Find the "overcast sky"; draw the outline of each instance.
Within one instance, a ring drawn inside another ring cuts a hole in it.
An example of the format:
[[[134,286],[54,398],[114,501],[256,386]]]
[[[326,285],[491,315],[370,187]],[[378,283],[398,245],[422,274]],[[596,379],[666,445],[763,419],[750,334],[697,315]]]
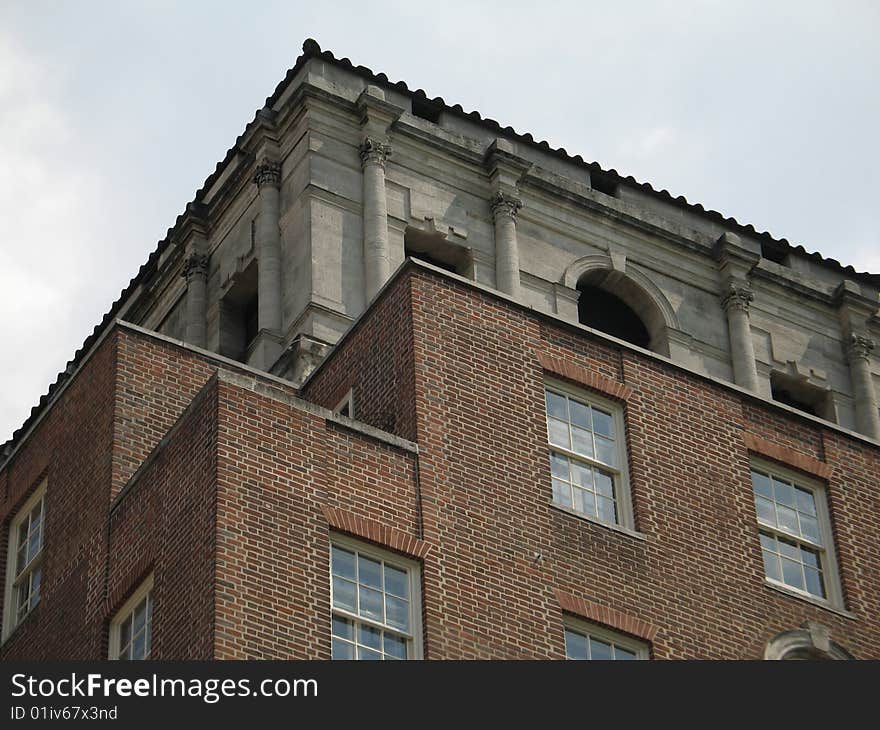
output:
[[[165,2],[0,0],[0,413],[0,444],[12,434],[119,294],[299,54],[303,39],[313,37],[327,50],[488,117],[629,175],[861,269],[880,273],[880,96],[878,92],[880,4],[871,1],[653,2],[409,2]]]

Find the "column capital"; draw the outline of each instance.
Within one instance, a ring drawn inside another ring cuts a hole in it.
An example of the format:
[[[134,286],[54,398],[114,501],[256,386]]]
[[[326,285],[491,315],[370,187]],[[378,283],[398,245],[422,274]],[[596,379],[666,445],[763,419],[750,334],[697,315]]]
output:
[[[189,282],[193,278],[197,276],[206,278],[208,273],[209,256],[205,254],[194,252],[189,255],[185,260],[181,275]]]
[[[392,147],[390,143],[373,137],[368,136],[363,141],[359,147],[359,152],[363,167],[372,164],[379,165],[384,169],[386,160],[392,153]]]
[[[257,167],[252,181],[260,188],[267,185],[276,188],[280,188],[281,178],[281,164],[266,157],[260,163]]]
[[[518,211],[523,207],[522,201],[519,197],[503,192],[497,192],[490,200],[490,205],[493,216],[496,221],[500,218],[505,216],[511,218],[515,223]]]
[[[856,334],[851,334],[845,341],[845,350],[849,363],[859,359],[869,360],[872,352],[875,347],[875,341],[867,336]]]
[[[721,305],[725,312],[733,310],[739,310],[748,314],[751,301],[754,299],[754,292],[746,284],[730,282],[721,296]]]

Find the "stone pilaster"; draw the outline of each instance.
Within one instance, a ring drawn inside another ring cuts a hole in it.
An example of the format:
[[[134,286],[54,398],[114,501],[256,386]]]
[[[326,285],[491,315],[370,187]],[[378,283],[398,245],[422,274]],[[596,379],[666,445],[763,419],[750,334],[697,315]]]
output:
[[[265,156],[256,169],[253,180],[258,187],[259,201],[259,214],[257,218],[255,234],[255,246],[258,263],[258,328],[261,333],[268,333],[273,337],[267,338],[267,350],[253,364],[259,367],[269,368],[281,350],[275,341],[280,334],[282,326],[282,292],[280,214],[281,164]]]
[[[754,296],[748,280],[748,274],[751,268],[760,259],[757,254],[745,248],[737,235],[726,233],[721,236],[716,244],[715,253],[722,286],[720,294],[721,304],[727,318],[732,367],[735,384],[757,393],[759,389],[758,375],[750,326],[749,309]]]
[[[205,348],[207,344],[207,285],[209,258],[205,253],[191,252],[185,261],[182,274],[187,281],[185,336],[185,341],[197,347]]]

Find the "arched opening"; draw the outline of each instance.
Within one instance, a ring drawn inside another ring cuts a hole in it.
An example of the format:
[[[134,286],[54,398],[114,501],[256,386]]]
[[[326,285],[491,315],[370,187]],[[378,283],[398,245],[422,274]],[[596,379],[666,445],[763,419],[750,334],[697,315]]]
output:
[[[774,637],[767,643],[764,653],[764,659],[771,660],[849,660],[853,659],[852,655],[844,648],[830,639],[830,631],[827,627],[809,620],[799,629],[782,632]]]
[[[646,291],[623,273],[612,269],[593,269],[581,275],[577,282],[577,289],[580,293],[578,301],[578,317],[580,323],[640,347],[668,355],[667,325],[662,311]]]

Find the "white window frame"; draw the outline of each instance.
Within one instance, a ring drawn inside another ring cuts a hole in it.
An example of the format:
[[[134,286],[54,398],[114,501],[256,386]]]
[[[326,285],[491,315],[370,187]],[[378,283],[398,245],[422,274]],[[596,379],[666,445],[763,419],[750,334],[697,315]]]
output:
[[[543,395],[544,399],[544,416],[549,452],[556,452],[572,460],[586,464],[601,471],[612,474],[618,515],[617,523],[604,522],[596,516],[589,515],[558,503],[554,499],[551,491],[551,505],[568,513],[606,527],[632,532],[635,528],[628,467],[628,450],[623,408],[620,403],[589,391],[552,378],[545,378]],[[563,395],[611,414],[614,424],[618,466],[616,468],[551,443],[549,432],[549,418],[546,411],[546,390]]]
[[[42,566],[45,550],[46,504],[47,483],[45,479],[18,511],[9,524],[7,535],[8,544],[3,609],[3,625],[2,640],[5,641],[24,620],[33,608],[29,610],[19,621],[18,615],[17,596],[20,575],[16,575],[17,560],[18,536],[20,527],[28,519],[33,508],[41,501],[43,502],[42,513],[42,529],[43,533],[39,552],[22,571],[21,576],[28,576],[38,567]],[[43,588],[41,578],[40,601],[42,600]]]
[[[121,648],[121,627],[124,622],[147,595],[152,593],[154,585],[154,575],[150,574],[137,589],[118,610],[111,621],[109,626],[108,659],[113,660],[119,660],[119,652]],[[151,659],[153,644],[153,624],[151,619],[150,624],[151,639],[150,646],[150,653],[146,659]],[[150,601],[154,600],[150,594]]]
[[[334,614],[355,622],[385,630],[390,629],[387,625],[346,610],[334,607],[333,601],[332,547],[336,546],[349,551],[353,551],[375,560],[380,560],[396,568],[407,572],[409,580],[410,602],[410,631],[408,635],[408,660],[423,660],[422,631],[421,564],[414,560],[343,534],[331,533],[328,559],[328,572],[330,584],[330,600],[329,609],[331,643],[332,645],[332,623]],[[399,630],[391,628],[392,633],[404,635]]]
[[[765,583],[779,590],[834,609],[842,610],[844,606],[842,590],[839,575],[827,499],[827,486],[820,480],[774,462],[752,456],[750,460],[749,483],[752,494],[752,505],[755,510],[755,524],[759,533],[758,546]],[[753,470],[775,476],[813,494],[819,531],[823,545],[818,545],[813,542],[759,522],[754,503],[754,489],[751,475]],[[825,598],[768,577],[763,562],[763,554],[760,541],[761,530],[783,537],[812,548],[819,552],[826,596]]]
[[[601,625],[590,622],[582,618],[566,614],[563,619],[563,644],[565,644],[565,632],[570,631],[588,637],[592,637],[598,640],[618,646],[636,655],[636,660],[650,660],[650,647],[647,642],[613,630]]]
[[[353,393],[353,389],[349,389],[345,395],[336,405],[333,409],[333,412],[339,415],[343,415],[342,411],[347,405],[349,412],[346,417],[353,419],[355,418],[355,413]]]

